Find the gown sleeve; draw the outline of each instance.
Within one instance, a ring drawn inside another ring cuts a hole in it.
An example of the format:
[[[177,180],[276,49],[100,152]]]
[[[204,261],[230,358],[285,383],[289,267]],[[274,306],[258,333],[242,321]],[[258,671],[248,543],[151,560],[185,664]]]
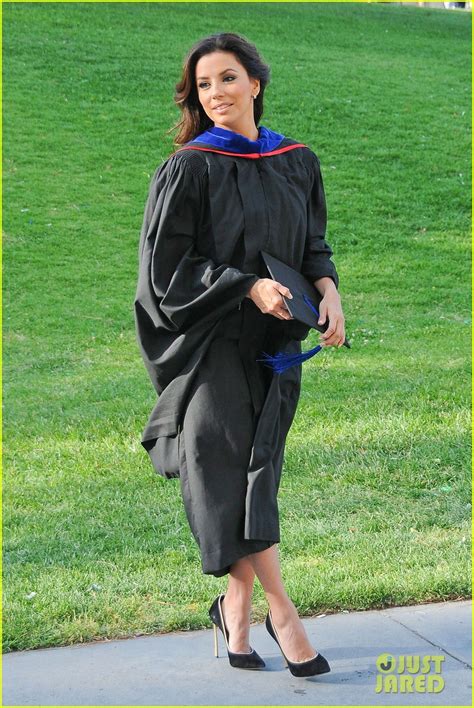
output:
[[[199,347],[211,329],[220,319],[239,305],[259,275],[251,273],[244,273],[228,264],[215,262],[204,252],[205,248],[212,249],[212,234],[202,232],[204,217],[204,194],[203,183],[206,167],[204,161],[190,155],[174,154],[157,168],[151,180],[141,228],[138,252],[138,280],[134,303],[134,314],[138,344],[154,385],[158,392],[176,376],[192,352]]]
[[[146,313],[156,327],[184,331],[202,319],[215,321],[238,305],[258,278],[257,274],[245,273],[227,264],[218,264],[199,250],[198,240],[203,214],[203,175],[201,169],[181,156],[173,156],[156,170],[151,182],[140,236],[139,253],[139,275],[135,306],[136,314]]]
[[[315,153],[311,152],[312,161],[309,198],[307,204],[307,232],[301,272],[313,282],[321,277],[328,276],[332,278],[337,288],[339,284],[339,277],[332,259],[333,251],[325,239],[327,222],[327,212],[325,195],[319,160]]]

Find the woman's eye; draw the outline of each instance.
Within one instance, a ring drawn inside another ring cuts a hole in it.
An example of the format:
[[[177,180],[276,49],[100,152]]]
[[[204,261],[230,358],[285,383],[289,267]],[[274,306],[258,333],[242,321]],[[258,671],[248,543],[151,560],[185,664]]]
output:
[[[208,82],[203,82],[199,83],[199,88],[204,88],[207,83]],[[233,76],[226,76],[224,79],[224,80],[229,79],[233,80],[236,78]]]

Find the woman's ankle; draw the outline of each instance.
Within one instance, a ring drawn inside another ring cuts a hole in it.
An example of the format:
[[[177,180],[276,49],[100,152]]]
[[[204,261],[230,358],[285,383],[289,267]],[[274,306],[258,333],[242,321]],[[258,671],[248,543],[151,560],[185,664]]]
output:
[[[284,622],[297,616],[297,611],[295,605],[286,593],[275,595],[277,594],[267,595],[267,599],[270,609],[271,615],[281,622]]]

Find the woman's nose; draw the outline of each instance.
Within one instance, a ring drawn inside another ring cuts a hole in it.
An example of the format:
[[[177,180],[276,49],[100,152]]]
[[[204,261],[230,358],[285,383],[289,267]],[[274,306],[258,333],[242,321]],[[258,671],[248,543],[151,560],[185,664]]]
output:
[[[219,85],[217,85],[211,90],[211,94],[213,98],[222,97],[223,94],[222,89]]]

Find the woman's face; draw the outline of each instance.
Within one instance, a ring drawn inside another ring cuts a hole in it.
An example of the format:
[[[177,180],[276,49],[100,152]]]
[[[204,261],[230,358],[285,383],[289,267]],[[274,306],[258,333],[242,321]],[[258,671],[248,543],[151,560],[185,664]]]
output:
[[[255,126],[254,115],[254,102],[253,95],[258,94],[260,86],[259,80],[250,78],[246,70],[232,52],[216,51],[201,57],[197,62],[195,74],[198,97],[205,112],[216,126],[232,130],[247,129],[251,126]],[[220,104],[225,104],[224,108],[218,109]]]

